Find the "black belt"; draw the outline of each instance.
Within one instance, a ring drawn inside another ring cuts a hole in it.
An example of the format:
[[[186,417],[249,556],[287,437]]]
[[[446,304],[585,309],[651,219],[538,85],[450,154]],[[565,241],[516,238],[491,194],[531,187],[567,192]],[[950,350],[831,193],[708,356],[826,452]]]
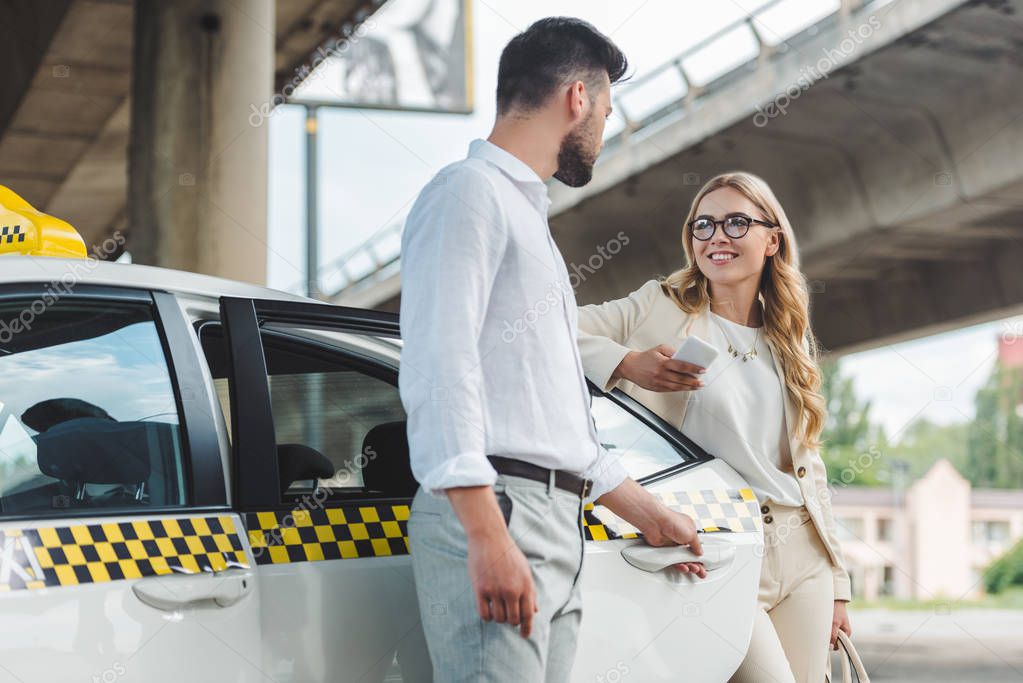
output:
[[[543,483],[549,483],[552,470],[519,460],[500,456],[491,455],[486,457],[498,473],[510,476],[520,477]],[[592,489],[592,480],[581,477],[575,474],[559,470],[554,470],[555,475],[554,480],[555,487],[583,498],[587,497]]]

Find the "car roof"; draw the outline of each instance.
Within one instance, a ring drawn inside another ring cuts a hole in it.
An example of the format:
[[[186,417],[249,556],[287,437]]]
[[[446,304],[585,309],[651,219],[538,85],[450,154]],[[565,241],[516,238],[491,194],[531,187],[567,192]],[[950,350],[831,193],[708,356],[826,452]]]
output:
[[[323,304],[319,300],[258,285],[212,276],[159,267],[85,259],[11,255],[0,257],[0,286],[15,284],[63,282],[65,287],[81,284],[125,287],[152,290],[164,290],[193,299],[206,300],[214,304],[222,296],[230,296]],[[402,340],[388,337],[372,336],[378,354],[382,354],[396,362],[398,350],[402,347]],[[340,333],[340,338],[364,345],[367,338],[361,335]]]
[[[224,295],[289,301],[322,302],[302,296],[258,285],[211,276],[159,267],[94,260],[15,255],[0,256],[0,285],[9,284],[63,282],[66,287],[75,284],[102,285],[164,290],[216,298]]]

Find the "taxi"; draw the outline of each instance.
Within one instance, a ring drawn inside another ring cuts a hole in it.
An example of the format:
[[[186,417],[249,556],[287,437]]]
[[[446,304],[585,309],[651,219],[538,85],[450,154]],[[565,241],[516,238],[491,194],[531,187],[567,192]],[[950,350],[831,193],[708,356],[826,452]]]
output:
[[[68,223],[36,211],[7,188],[0,187],[0,683],[48,681],[431,681],[407,542],[408,508],[416,487],[408,462],[405,415],[397,388],[401,349],[397,315],[331,305],[253,285],[190,273],[90,259],[82,240]],[[628,396],[591,387],[592,415],[600,438],[636,480],[702,527],[708,578],[697,581],[671,567],[687,557],[685,548],[650,548],[627,525],[599,505],[585,510],[584,611],[573,681],[725,681],[739,664],[749,642],[763,545],[758,503],[740,476]]]

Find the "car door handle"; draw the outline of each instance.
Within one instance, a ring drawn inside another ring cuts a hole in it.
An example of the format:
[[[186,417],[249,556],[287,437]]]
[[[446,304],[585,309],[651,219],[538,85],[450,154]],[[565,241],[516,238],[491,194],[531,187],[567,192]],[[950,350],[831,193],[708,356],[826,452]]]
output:
[[[242,569],[230,569],[219,572],[207,572],[192,574],[178,574],[150,577],[135,581],[132,588],[134,593],[139,600],[157,609],[171,611],[204,602],[209,602],[219,607],[228,607],[240,601],[252,590],[254,584],[252,570]]]
[[[652,547],[641,542],[624,548],[620,553],[626,561],[639,569],[649,572],[661,571],[679,563],[696,562],[703,564],[708,572],[720,570],[730,565],[736,556],[735,548],[730,545],[708,543],[703,541],[703,554],[698,556],[685,546]]]

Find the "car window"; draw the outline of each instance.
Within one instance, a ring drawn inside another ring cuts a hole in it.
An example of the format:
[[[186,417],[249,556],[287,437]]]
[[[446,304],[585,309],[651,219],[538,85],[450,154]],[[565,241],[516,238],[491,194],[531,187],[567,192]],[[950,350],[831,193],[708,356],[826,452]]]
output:
[[[301,444],[322,453],[330,461],[333,472],[329,477],[319,478],[319,486],[360,491],[382,490],[386,481],[373,481],[369,470],[376,467],[381,448],[390,446],[396,437],[405,438],[405,414],[397,389],[393,384],[349,366],[339,359],[332,363],[306,358],[296,358],[300,351],[283,348],[278,342],[265,345],[267,358],[274,425],[279,451],[282,444]],[[291,491],[308,490],[311,481],[296,481],[291,484]],[[394,459],[402,455],[389,453]],[[283,354],[293,357],[282,360]]]
[[[162,343],[150,305],[126,302],[109,302],[74,298],[45,305],[43,299],[0,301],[0,515],[47,514],[86,515],[91,510],[185,505],[183,451],[177,402]]]
[[[601,444],[624,466],[630,477],[637,480],[678,465],[686,460],[686,454],[646,424],[606,396],[593,395],[591,411]]]
[[[275,329],[269,325],[264,328],[263,339],[283,499],[311,492],[314,486],[329,489],[336,497],[412,497],[416,485],[409,468],[405,413],[396,384],[396,373],[332,347],[326,336],[295,328]],[[211,366],[224,363],[220,327],[203,329],[202,342]],[[229,424],[231,419],[227,372],[212,367],[217,393]]]

